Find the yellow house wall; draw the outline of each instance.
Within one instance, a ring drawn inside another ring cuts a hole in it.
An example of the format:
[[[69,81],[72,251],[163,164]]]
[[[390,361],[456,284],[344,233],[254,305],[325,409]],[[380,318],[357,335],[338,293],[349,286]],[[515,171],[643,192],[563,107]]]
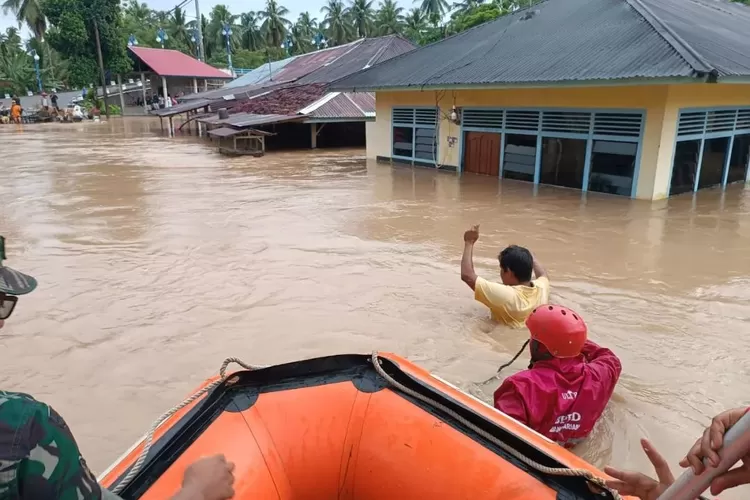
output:
[[[391,109],[395,106],[440,106],[440,112],[438,163],[458,168],[460,160],[460,128],[446,119],[453,105],[460,107],[474,106],[505,107],[640,109],[647,111],[636,197],[643,199],[657,199],[667,197],[671,169],[674,140],[679,109],[687,107],[701,107],[750,105],[750,85],[708,84],[683,85],[624,86],[482,90],[376,92],[376,120],[368,130],[367,141],[367,156],[391,157]],[[451,136],[459,138],[454,147],[450,147],[447,139]]]

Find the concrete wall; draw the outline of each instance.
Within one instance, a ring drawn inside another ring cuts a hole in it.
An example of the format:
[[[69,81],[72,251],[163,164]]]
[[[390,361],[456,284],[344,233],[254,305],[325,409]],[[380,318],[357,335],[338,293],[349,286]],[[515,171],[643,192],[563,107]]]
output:
[[[370,159],[378,156],[391,157],[391,109],[395,106],[433,106],[437,104],[441,109],[438,160],[441,165],[459,166],[462,136],[460,127],[445,119],[454,104],[458,107],[471,106],[504,107],[637,109],[646,110],[646,119],[636,197],[643,199],[658,199],[666,197],[672,164],[673,146],[679,109],[689,107],[736,106],[750,106],[750,85],[730,84],[692,84],[678,85],[587,87],[454,91],[376,92],[376,121],[367,127],[367,155]],[[458,137],[458,142],[451,148],[446,139],[451,136]]]

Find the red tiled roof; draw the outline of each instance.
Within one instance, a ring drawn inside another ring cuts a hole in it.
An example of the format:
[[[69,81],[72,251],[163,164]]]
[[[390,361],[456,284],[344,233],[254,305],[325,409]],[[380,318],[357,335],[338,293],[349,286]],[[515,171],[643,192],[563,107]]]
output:
[[[288,115],[297,114],[300,110],[314,102],[324,95],[326,90],[326,84],[311,84],[307,85],[276,89],[243,102],[232,108],[231,113],[245,112],[259,114],[279,114]]]
[[[231,76],[186,54],[175,50],[139,47],[129,47],[131,52],[146,65],[150,67],[157,75],[169,77],[188,77],[231,80]]]

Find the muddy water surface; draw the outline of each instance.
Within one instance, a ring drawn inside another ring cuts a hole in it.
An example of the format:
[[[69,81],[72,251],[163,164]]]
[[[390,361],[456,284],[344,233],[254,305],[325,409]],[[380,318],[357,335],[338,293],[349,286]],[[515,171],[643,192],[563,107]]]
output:
[[[0,333],[3,364],[0,387],[28,392],[53,404],[70,422],[91,465],[100,472],[149,427],[150,422],[216,369],[225,356],[238,356],[251,363],[267,364],[339,352],[396,351],[489,402],[494,387],[478,385],[515,353],[526,334],[494,325],[458,277],[463,230],[471,224],[482,223],[476,257],[480,274],[498,278],[495,256],[509,242],[529,246],[551,273],[554,300],[579,310],[589,323],[592,339],[617,351],[625,368],[613,399],[590,441],[575,451],[599,466],[609,463],[649,471],[637,439],[649,436],[675,465],[711,416],[726,408],[750,403],[750,195],[738,187],[653,204],[562,190],[476,177],[387,167],[364,161],[363,151],[272,153],[261,159],[226,159],[195,139],[157,136],[158,123],[134,119],[101,124],[0,127],[0,231],[8,237],[9,264],[36,275],[41,285],[36,293],[21,300],[12,320]],[[525,367],[522,357],[508,372]]]

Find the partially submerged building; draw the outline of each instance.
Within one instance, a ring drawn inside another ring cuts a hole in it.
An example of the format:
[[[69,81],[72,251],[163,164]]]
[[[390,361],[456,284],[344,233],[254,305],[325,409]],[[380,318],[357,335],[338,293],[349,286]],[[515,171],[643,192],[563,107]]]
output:
[[[133,62],[134,76],[140,79],[140,95],[131,95],[127,101],[125,106],[145,108],[145,103],[151,99],[154,92],[164,97],[170,96],[175,97],[184,94],[195,94],[217,88],[233,78],[231,75],[177,50],[139,47],[129,47],[129,54]]]
[[[364,146],[367,123],[375,120],[375,100],[373,94],[365,92],[344,92],[330,91],[330,85],[336,80],[414,49],[412,43],[397,34],[378,38],[366,38],[344,45],[294,57],[259,67],[219,89],[186,96],[177,108],[162,110],[161,115],[205,111],[207,107],[210,112],[197,119],[210,127],[218,121],[218,110],[227,109],[230,114],[245,114],[280,117],[278,122],[262,124],[261,128],[275,134],[266,138],[266,145],[269,149]],[[297,117],[290,121],[289,116]]]
[[[750,156],[750,38],[745,34],[750,21],[750,7],[722,0],[548,0],[441,41],[399,56],[336,82],[331,90],[376,93],[376,120],[367,132],[367,156],[381,160],[647,199],[658,199],[703,188],[747,181]]]

